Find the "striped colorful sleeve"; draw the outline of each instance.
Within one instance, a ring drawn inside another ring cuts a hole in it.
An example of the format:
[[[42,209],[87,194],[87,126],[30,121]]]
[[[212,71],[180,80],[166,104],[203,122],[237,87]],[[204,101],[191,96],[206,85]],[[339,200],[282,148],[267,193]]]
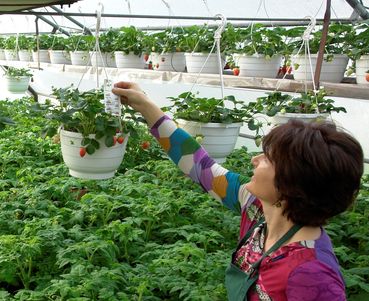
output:
[[[154,125],[151,129],[151,133],[155,137],[174,163],[188,176],[195,182],[202,186],[203,189],[215,198],[221,201],[227,208],[240,212],[242,207],[248,198],[248,193],[244,186],[246,179],[238,174],[229,171],[218,164],[209,156],[203,147],[197,143],[195,139],[182,129],[177,127],[176,123],[168,116],[164,114]]]

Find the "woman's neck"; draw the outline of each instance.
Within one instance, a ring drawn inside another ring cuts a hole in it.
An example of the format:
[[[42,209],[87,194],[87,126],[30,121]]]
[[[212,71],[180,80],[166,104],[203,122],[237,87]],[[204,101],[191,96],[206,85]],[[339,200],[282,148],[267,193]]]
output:
[[[265,219],[267,226],[266,240],[271,241],[277,241],[295,224],[286,217],[282,214],[283,210],[283,207],[278,207],[271,205],[265,204],[263,208]]]
[[[283,215],[283,207],[278,207],[271,205],[267,204],[263,204],[263,208],[265,219],[267,226],[267,230],[265,236],[265,240],[264,249],[267,250],[281,238],[294,224],[293,222]],[[316,227],[304,226],[287,241],[284,243],[287,244],[293,242],[305,240],[315,240],[319,238],[321,234],[321,230],[320,227]]]

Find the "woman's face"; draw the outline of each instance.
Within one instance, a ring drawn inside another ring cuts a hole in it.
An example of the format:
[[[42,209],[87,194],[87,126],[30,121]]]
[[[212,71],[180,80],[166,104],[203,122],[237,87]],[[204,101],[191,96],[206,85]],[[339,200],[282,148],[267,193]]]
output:
[[[278,199],[278,193],[276,188],[274,184],[275,172],[274,166],[264,154],[259,155],[254,157],[250,160],[254,167],[254,174],[251,179],[249,183],[246,184],[246,189],[262,201],[270,204],[274,204]]]

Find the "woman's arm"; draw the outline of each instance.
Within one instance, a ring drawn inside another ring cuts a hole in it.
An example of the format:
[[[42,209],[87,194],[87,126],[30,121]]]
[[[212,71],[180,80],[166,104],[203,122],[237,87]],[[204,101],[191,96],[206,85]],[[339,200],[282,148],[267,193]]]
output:
[[[221,200],[224,205],[233,210],[239,211],[248,197],[248,193],[244,186],[247,180],[238,174],[229,171],[218,164],[209,156],[203,147],[197,143],[195,139],[182,129],[178,128],[175,122],[165,115],[163,111],[153,102],[149,99],[139,86],[133,83],[123,82],[118,82],[113,90],[114,93],[121,96],[122,103],[130,106],[135,110],[141,113],[146,120],[153,134],[175,164],[187,175],[195,182],[201,185],[203,189],[217,199]]]

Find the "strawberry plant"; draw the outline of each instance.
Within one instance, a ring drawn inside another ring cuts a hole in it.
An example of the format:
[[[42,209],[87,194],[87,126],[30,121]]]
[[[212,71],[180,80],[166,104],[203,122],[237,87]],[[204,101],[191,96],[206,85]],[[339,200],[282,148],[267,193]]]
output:
[[[283,94],[278,91],[267,93],[267,96],[259,97],[254,101],[248,103],[247,110],[254,117],[249,118],[248,125],[249,129],[256,132],[256,139],[260,138],[263,125],[270,122],[261,115],[266,115],[270,117],[274,116],[279,113],[282,114],[289,113],[312,114],[329,114],[332,112],[346,112],[345,107],[335,107],[333,99],[326,98],[327,93],[322,89],[315,95],[311,90],[306,93],[302,92],[299,96],[293,96],[289,94]]]
[[[5,70],[5,75],[12,78],[17,78],[23,76],[32,77],[32,74],[29,69],[23,68],[18,68],[10,66]]]
[[[69,51],[89,51],[93,49],[95,41],[94,37],[90,35],[73,35],[69,37],[68,37],[65,42],[66,49]]]
[[[165,111],[170,111],[176,119],[177,118],[192,121],[196,121],[204,123],[232,123],[246,121],[250,116],[250,115],[242,101],[236,100],[234,96],[227,96],[223,99],[200,97],[195,94],[189,92],[185,92],[176,97],[168,97],[171,101],[173,105],[161,108]]]
[[[286,54],[286,45],[284,41],[285,29],[282,27],[268,28],[261,24],[255,24],[244,29],[237,29],[237,36],[233,50],[233,53],[240,53],[249,55],[258,54],[270,58],[278,54]]]
[[[141,55],[142,53],[149,52],[148,38],[147,38],[145,33],[141,30],[133,26],[128,27],[124,27],[120,28],[116,34],[115,39],[113,42],[114,51],[122,51],[126,54],[129,54],[131,52],[136,55]]]
[[[152,40],[152,44],[151,51],[159,53],[170,53],[184,51],[184,39],[182,38],[185,29],[181,28],[172,28],[157,32],[151,35]]]
[[[134,130],[134,125],[138,123],[139,119],[135,117],[135,113],[127,108],[123,110],[121,117],[117,117],[105,112],[105,107],[103,101],[104,96],[103,91],[99,89],[82,92],[72,87],[65,88],[53,89],[53,94],[60,103],[56,106],[52,105],[49,101],[45,105],[37,104],[34,106],[34,110],[40,110],[45,112],[48,121],[43,131],[43,135],[52,137],[57,134],[58,126],[68,131],[81,133],[83,137],[82,144],[83,149],[79,150],[82,158],[86,152],[90,155],[94,153],[100,147],[100,143],[98,140],[103,138],[106,146],[110,147],[114,145],[116,141],[116,136]]]

